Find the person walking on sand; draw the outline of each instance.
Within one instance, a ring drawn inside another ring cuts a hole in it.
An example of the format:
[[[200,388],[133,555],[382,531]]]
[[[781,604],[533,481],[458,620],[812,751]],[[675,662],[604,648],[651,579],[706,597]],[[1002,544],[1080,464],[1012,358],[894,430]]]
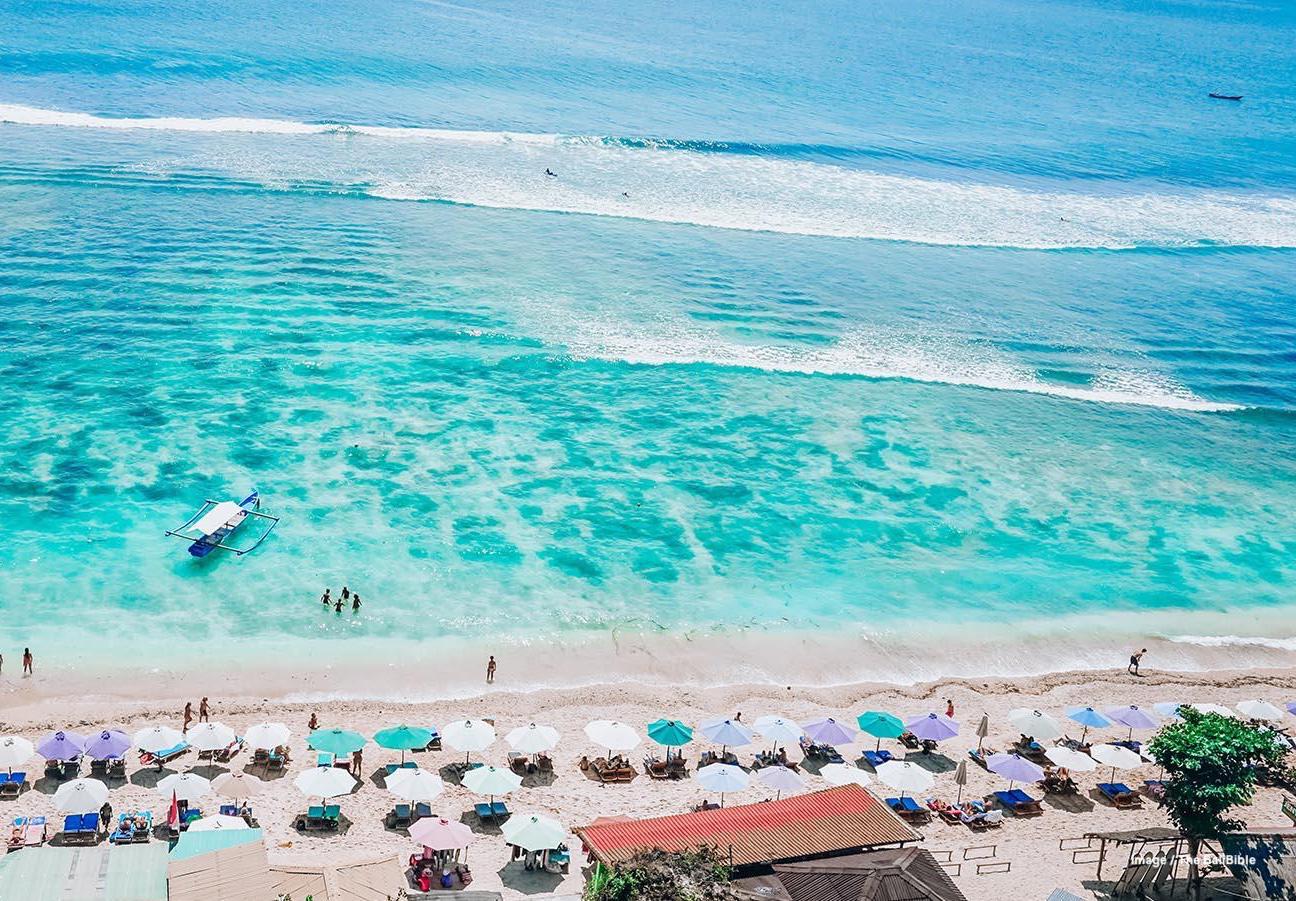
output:
[[[209,722],[210,710],[208,698],[209,697],[203,696],[200,701],[199,710],[199,722]]]
[[[494,655],[490,655],[486,671],[486,680],[488,684],[493,684],[497,665]]]
[[[331,589],[326,588],[321,598],[323,606],[327,608],[332,605],[333,602],[330,593]]]
[[[193,719],[193,706],[191,701],[187,702],[186,703],[183,714],[183,721],[182,734],[187,734],[188,729],[192,723]]]
[[[357,613],[359,612],[361,605],[360,595],[356,593],[352,595],[352,612]]]
[[[946,699],[946,709],[945,714],[948,719],[953,719],[955,714],[955,708],[952,699]]]
[[[1137,676],[1141,675],[1139,669],[1142,657],[1147,653],[1147,649],[1145,647],[1135,654],[1131,655],[1127,672],[1132,675]]]
[[[23,671],[24,675],[30,675],[34,674],[34,659],[30,649],[25,647],[22,660]]]

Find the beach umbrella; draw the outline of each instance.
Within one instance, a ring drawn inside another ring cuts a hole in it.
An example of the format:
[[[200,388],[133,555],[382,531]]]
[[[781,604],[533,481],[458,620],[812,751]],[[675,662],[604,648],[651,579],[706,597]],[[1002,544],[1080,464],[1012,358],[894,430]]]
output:
[[[336,728],[330,729],[320,729],[310,733],[307,740],[308,746],[315,750],[333,754],[336,757],[345,757],[363,749],[367,741],[363,735],[353,731]]]
[[[195,832],[216,831],[246,830],[251,828],[243,818],[229,815],[218,815],[209,817],[205,816],[191,822],[186,829],[191,833]]]
[[[109,797],[109,789],[101,780],[86,778],[78,778],[63,784],[57,789],[53,797],[53,805],[58,812],[69,815],[82,815],[98,812]]]
[[[1026,708],[1018,708],[1009,712],[1007,717],[1010,723],[1024,735],[1041,742],[1058,738],[1062,736],[1063,730],[1058,721],[1052,717],[1036,709]]]
[[[752,731],[739,721],[721,717],[715,717],[702,722],[699,727],[699,731],[712,743],[718,743],[722,745],[722,755],[729,745],[739,747],[752,743]]]
[[[264,790],[267,785],[259,778],[243,772],[230,772],[218,775],[211,782],[212,790],[220,796],[234,800],[245,800],[258,794]]]
[[[1013,783],[1019,781],[1029,783],[1038,781],[1043,778],[1043,768],[1015,753],[998,753],[990,755],[986,761],[987,769],[1010,781],[1010,790]]]
[[[953,778],[955,784],[959,786],[958,794],[956,800],[956,805],[961,803],[961,794],[968,781],[968,776],[967,759],[961,760],[956,768]]]
[[[244,737],[245,743],[254,750],[270,750],[287,745],[291,735],[290,731],[284,724],[267,722],[253,726],[246,731]]]
[[[1161,702],[1153,704],[1153,710],[1160,716],[1175,720],[1183,719],[1179,712],[1181,707],[1188,706],[1180,702]]]
[[[175,747],[184,743],[185,739],[184,735],[179,731],[169,727],[159,725],[137,731],[133,738],[133,743],[139,750],[149,753],[155,753]]]
[[[1288,702],[1286,706],[1289,713],[1296,717],[1296,701],[1292,702]]]
[[[750,775],[740,767],[722,763],[714,763],[696,770],[696,779],[706,790],[718,792],[721,798],[720,804],[723,807],[725,793],[746,789],[750,783]]]
[[[1159,719],[1151,715],[1146,711],[1136,705],[1129,705],[1109,709],[1105,713],[1113,722],[1127,727],[1129,731],[1127,738],[1132,737],[1133,729],[1149,729],[1156,728],[1159,724]]]
[[[505,795],[518,788],[522,784],[523,778],[509,769],[490,766],[480,766],[468,771],[462,778],[462,785],[472,792],[493,797],[497,795]]]
[[[551,726],[529,723],[528,725],[515,728],[506,735],[506,741],[515,751],[526,754],[536,754],[551,750],[556,746],[559,741],[560,736],[557,730]]]
[[[386,788],[393,795],[404,800],[416,802],[420,801],[429,802],[438,797],[444,789],[444,784],[440,776],[419,768],[413,769],[401,768],[386,779]]]
[[[958,723],[942,714],[932,712],[909,721],[906,725],[909,731],[920,739],[931,741],[942,741],[957,735],[959,731]]]
[[[219,723],[206,722],[193,725],[184,737],[189,744],[199,751],[217,751],[229,747],[237,739],[234,732],[231,728]]]
[[[978,738],[978,751],[981,750],[985,738],[989,736],[990,727],[988,713],[983,715],[977,726],[975,733]]]
[[[356,781],[350,773],[343,769],[335,767],[323,766],[309,769],[299,774],[294,780],[294,784],[306,797],[318,797],[326,799],[350,793],[356,785]]]
[[[878,779],[885,784],[902,792],[902,797],[904,793],[925,791],[933,785],[935,780],[931,773],[911,762],[898,760],[892,760],[880,764],[876,770]]]
[[[181,801],[194,802],[208,794],[211,790],[211,784],[209,780],[192,772],[172,774],[160,780],[155,787],[158,795],[165,799],[173,797]]]
[[[585,728],[585,733],[590,740],[596,744],[609,750],[609,754],[614,751],[629,751],[639,744],[639,737],[633,728],[623,723],[607,720],[597,720],[588,724]]]
[[[62,731],[58,731],[50,734],[39,742],[35,748],[36,752],[48,760],[72,760],[80,757],[84,750],[85,738],[77,733]]]
[[[648,737],[657,744],[667,748],[667,756],[668,760],[671,747],[678,747],[693,741],[693,730],[678,720],[671,720],[663,718],[650,723],[647,728]]]
[[[803,731],[814,743],[827,745],[848,744],[856,738],[856,730],[845,724],[838,722],[833,718],[829,717],[815,720],[803,725]]]
[[[799,742],[804,733],[800,725],[788,718],[771,715],[758,717],[754,724],[755,731],[767,740],[773,742],[775,751],[779,744],[790,744]]]
[[[1212,703],[1195,703],[1187,705],[1202,713],[1218,714],[1224,716],[1234,716],[1233,711],[1226,706]]]
[[[1112,767],[1111,780],[1114,780],[1115,772],[1118,768],[1123,769],[1135,767],[1142,764],[1141,757],[1127,747],[1110,744],[1097,744],[1090,749],[1090,755],[1099,762]]]
[[[1236,706],[1238,710],[1250,719],[1276,722],[1282,720],[1285,714],[1283,710],[1270,703],[1258,699],[1239,702]]]
[[[443,741],[456,749],[465,753],[465,762],[467,762],[471,753],[475,751],[483,751],[496,741],[496,733],[492,725],[481,720],[466,719],[452,722],[445,727],[442,736]]]
[[[19,736],[6,736],[0,740],[0,766],[6,767],[10,772],[16,767],[20,767],[30,759],[35,752],[33,744],[28,740]]]
[[[423,817],[408,828],[411,839],[425,847],[435,851],[456,850],[466,848],[471,842],[473,838],[472,830],[466,825],[460,822],[439,818]]]
[[[759,781],[769,788],[776,790],[780,799],[783,791],[797,791],[805,789],[805,782],[802,777],[788,767],[784,766],[767,766],[756,771],[756,776]]]
[[[98,733],[87,738],[85,749],[85,753],[93,759],[121,758],[131,747],[131,738],[119,730],[103,730]]]
[[[426,748],[435,735],[430,729],[409,726],[404,724],[376,732],[373,738],[376,744],[383,748],[401,751],[401,760],[404,764],[406,751]]]
[[[523,817],[515,816],[504,824],[501,829],[505,841],[524,850],[534,852],[556,849],[567,837],[567,830],[555,820],[540,815],[533,815]]]
[[[871,778],[868,773],[856,766],[842,763],[832,763],[824,766],[820,771],[819,775],[832,785],[837,786],[852,784],[863,786],[870,784]]]
[[[1066,716],[1073,721],[1079,723],[1084,727],[1080,743],[1084,744],[1088,728],[1104,728],[1111,725],[1111,720],[1102,713],[1090,706],[1076,707],[1067,709]]]
[[[857,716],[857,722],[861,731],[878,739],[874,750],[880,749],[880,741],[884,738],[896,739],[905,732],[905,725],[900,718],[888,713],[877,711],[867,711]]]
[[[1088,755],[1070,748],[1060,746],[1047,749],[1044,754],[1055,765],[1077,772],[1089,772],[1096,768],[1096,761]]]

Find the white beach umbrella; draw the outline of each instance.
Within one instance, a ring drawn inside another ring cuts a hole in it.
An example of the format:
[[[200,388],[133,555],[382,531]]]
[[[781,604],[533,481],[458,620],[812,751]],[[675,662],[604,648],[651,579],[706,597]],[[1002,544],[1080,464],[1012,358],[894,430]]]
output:
[[[1128,748],[1122,746],[1109,744],[1096,744],[1090,750],[1090,755],[1096,760],[1105,765],[1113,767],[1110,779],[1114,779],[1116,769],[1125,769],[1140,766],[1143,762],[1139,755]]]
[[[1187,705],[1202,713],[1212,713],[1225,716],[1233,716],[1234,712],[1226,706],[1212,703],[1195,703]]]
[[[135,733],[132,743],[143,752],[154,753],[174,747],[186,741],[184,735],[179,731],[169,727],[158,725],[141,730]]]
[[[1250,719],[1275,722],[1280,721],[1284,718],[1285,712],[1280,708],[1261,699],[1241,701],[1236,706],[1238,710]]]
[[[820,771],[820,774],[826,781],[835,786],[854,784],[865,786],[871,783],[871,778],[868,773],[856,766],[839,763],[826,764]]]
[[[640,740],[636,731],[630,726],[620,722],[608,720],[597,720],[588,724],[584,730],[589,740],[601,747],[607,748],[609,752],[616,751],[629,751],[638,745]]]
[[[699,731],[711,742],[721,744],[723,749],[729,746],[741,747],[751,743],[752,737],[752,731],[739,721],[723,717],[714,717],[702,722],[699,727]]]
[[[1070,748],[1060,746],[1047,749],[1044,754],[1053,764],[1075,772],[1088,772],[1096,769],[1096,761],[1088,755]]]
[[[492,725],[482,720],[465,719],[449,723],[442,731],[443,742],[464,753],[466,763],[472,751],[485,751],[496,739],[496,733]]]
[[[246,731],[244,737],[245,744],[255,750],[272,750],[278,747],[287,745],[291,736],[290,730],[283,724],[279,723],[266,722],[252,726]]]
[[[489,796],[504,795],[518,788],[522,782],[522,778],[516,773],[508,769],[489,766],[482,766],[468,771],[463,777],[462,783],[465,788],[475,793]]]
[[[429,802],[439,796],[444,789],[444,783],[439,775],[417,768],[415,769],[400,769],[386,780],[386,788],[393,795],[404,800]]]
[[[53,805],[58,812],[69,815],[81,815],[98,812],[109,797],[108,787],[101,781],[96,779],[78,778],[63,784],[56,791],[53,797]]]
[[[230,746],[236,739],[234,731],[230,728],[220,723],[205,722],[193,725],[185,736],[189,744],[199,751],[213,751],[222,750]]]
[[[558,744],[560,735],[554,727],[533,723],[511,730],[506,736],[506,741],[515,751],[526,754],[535,754],[551,750]]]
[[[1009,712],[1007,717],[1010,723],[1023,734],[1040,742],[1047,741],[1061,737],[1064,730],[1057,720],[1037,709],[1027,708],[1017,708]]]
[[[165,799],[169,799],[174,795],[178,800],[192,803],[208,794],[211,790],[211,784],[209,780],[192,772],[171,774],[159,781],[156,786],[156,791],[159,796]]]
[[[927,791],[934,783],[934,777],[930,772],[908,761],[892,760],[880,764],[876,770],[877,777],[883,783],[904,793]]]
[[[312,768],[301,773],[294,779],[294,784],[306,797],[330,798],[351,793],[357,782],[350,773],[341,768],[325,766]]]
[[[791,744],[799,742],[804,733],[801,727],[793,720],[781,716],[766,715],[758,718],[754,723],[755,731],[763,737],[775,744]]]
[[[463,823],[442,818],[423,817],[410,826],[408,831],[412,840],[419,844],[437,851],[464,849],[474,840],[472,830]]]
[[[767,787],[776,790],[779,796],[785,791],[791,792],[803,790],[806,786],[804,779],[789,767],[783,766],[767,766],[756,771],[756,778]]]
[[[558,821],[539,815],[515,816],[503,825],[501,830],[505,841],[509,844],[534,852],[556,849],[567,837],[567,830]]]
[[[0,766],[12,771],[14,767],[20,767],[33,757],[35,750],[32,742],[20,736],[7,736],[0,739]]]
[[[231,772],[218,775],[212,780],[211,785],[213,791],[220,796],[234,800],[246,800],[262,792],[266,787],[266,783],[257,777],[243,772]]]
[[[189,832],[244,830],[251,828],[243,818],[226,815],[217,815],[209,817],[202,817],[191,822],[187,828]]]
[[[1154,711],[1161,716],[1175,720],[1181,720],[1182,716],[1178,713],[1181,707],[1188,706],[1180,702],[1158,702],[1153,705]]]
[[[750,775],[740,767],[722,763],[714,763],[696,770],[696,778],[705,790],[718,792],[721,797],[721,807],[724,802],[724,795],[729,792],[745,790],[750,784]]]

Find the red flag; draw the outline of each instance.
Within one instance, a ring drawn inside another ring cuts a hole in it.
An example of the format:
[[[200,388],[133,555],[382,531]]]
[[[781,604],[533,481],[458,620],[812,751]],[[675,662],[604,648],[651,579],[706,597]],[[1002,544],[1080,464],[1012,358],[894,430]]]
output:
[[[167,825],[173,829],[178,827],[180,818],[178,800],[174,790],[172,797],[167,816]]]

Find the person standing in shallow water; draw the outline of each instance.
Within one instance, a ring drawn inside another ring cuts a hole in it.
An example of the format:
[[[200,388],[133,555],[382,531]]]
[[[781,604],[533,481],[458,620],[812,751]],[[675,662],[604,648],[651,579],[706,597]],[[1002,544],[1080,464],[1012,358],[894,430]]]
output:
[[[351,594],[348,587],[344,585],[341,592],[341,599],[345,602],[350,598]]]
[[[496,662],[495,657],[491,655],[487,664],[486,677],[487,684],[493,683],[496,671]]]
[[[335,603],[335,613],[339,615],[342,611],[342,600],[339,596]]]
[[[24,675],[31,675],[34,671],[34,658],[29,648],[24,648],[22,663]]]
[[[359,612],[361,605],[360,595],[356,593],[352,595],[352,612],[357,613]]]
[[[321,598],[323,606],[327,609],[332,603],[332,599],[330,595],[330,589],[326,588]]]

